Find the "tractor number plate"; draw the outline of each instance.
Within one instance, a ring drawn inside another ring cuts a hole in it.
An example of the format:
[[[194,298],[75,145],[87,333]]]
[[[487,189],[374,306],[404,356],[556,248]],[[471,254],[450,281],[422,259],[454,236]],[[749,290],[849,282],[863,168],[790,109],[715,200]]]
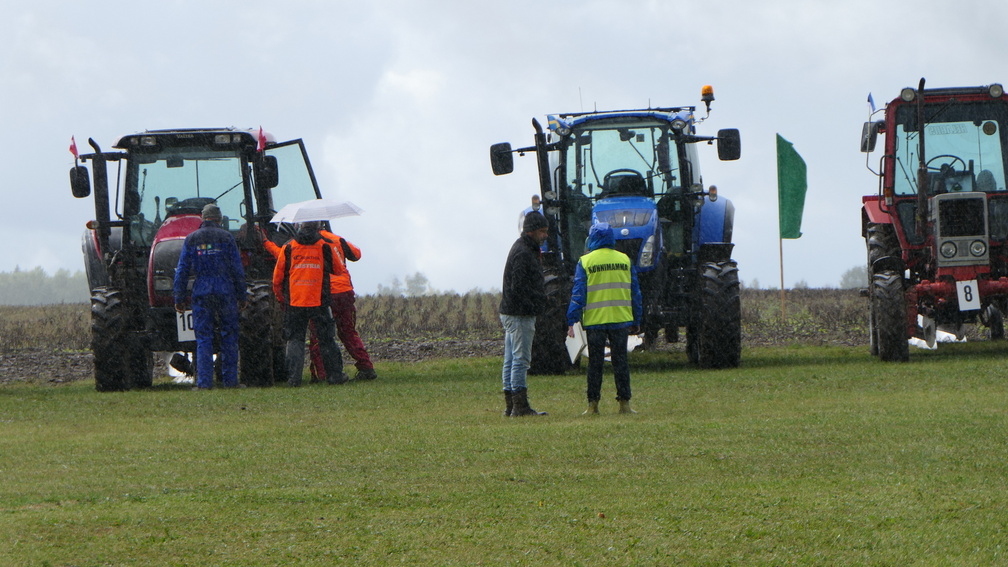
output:
[[[176,312],[176,317],[178,341],[183,342],[196,340],[194,327],[193,326],[193,314],[192,310],[187,310],[181,313]]]
[[[959,307],[960,311],[979,310],[981,307],[980,299],[976,280],[970,280],[968,281],[960,281],[956,282]]]

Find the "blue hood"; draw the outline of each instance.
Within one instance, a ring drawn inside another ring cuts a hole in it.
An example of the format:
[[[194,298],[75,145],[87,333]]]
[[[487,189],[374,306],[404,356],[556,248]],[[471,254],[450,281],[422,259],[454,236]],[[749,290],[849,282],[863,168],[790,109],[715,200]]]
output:
[[[615,245],[615,236],[613,231],[609,224],[604,222],[599,222],[591,226],[588,237],[586,247],[589,252],[600,248],[613,248]]]

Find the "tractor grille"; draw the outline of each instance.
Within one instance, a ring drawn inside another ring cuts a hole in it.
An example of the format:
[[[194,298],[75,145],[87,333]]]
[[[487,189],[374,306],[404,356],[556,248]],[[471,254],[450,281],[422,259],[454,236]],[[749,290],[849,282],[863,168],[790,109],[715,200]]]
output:
[[[632,264],[636,265],[639,257],[639,253],[643,239],[627,239],[625,240],[616,240],[614,248],[619,251],[627,255],[630,259]]]
[[[984,201],[981,197],[971,199],[943,200],[939,202],[939,225],[942,237],[979,236],[985,236],[985,218]]]

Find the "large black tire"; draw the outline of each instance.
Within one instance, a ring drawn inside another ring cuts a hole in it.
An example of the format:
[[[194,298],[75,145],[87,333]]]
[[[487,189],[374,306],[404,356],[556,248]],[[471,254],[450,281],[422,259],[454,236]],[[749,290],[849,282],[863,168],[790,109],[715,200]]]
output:
[[[889,270],[872,274],[870,293],[871,306],[879,358],[884,361],[895,362],[905,362],[909,360],[909,348],[907,332],[907,311],[902,274]]]
[[[94,362],[96,390],[100,392],[123,391],[130,389],[131,385],[130,358],[130,340],[128,311],[120,290],[98,287],[91,294],[91,345]]]
[[[873,278],[872,267],[875,261],[885,257],[901,257],[900,245],[893,225],[886,223],[867,223],[865,227],[865,237],[867,256],[867,271],[869,282],[871,288]],[[869,340],[870,352],[872,356],[879,356],[879,333],[874,301],[869,299]]]
[[[249,386],[262,387],[274,385],[274,371],[273,318],[274,300],[268,283],[254,283],[249,285],[248,305],[241,311],[239,342],[239,371],[240,381]]]
[[[741,314],[740,291],[737,265],[733,260],[718,262],[708,262],[701,267],[699,288],[701,307],[701,318],[696,346],[699,365],[704,368],[730,368],[739,366],[741,357]]]
[[[546,280],[547,305],[544,313],[537,317],[530,365],[528,373],[532,375],[552,375],[563,374],[572,367],[566,347],[567,329],[566,314],[570,299],[571,284],[567,278],[561,275],[547,273]]]

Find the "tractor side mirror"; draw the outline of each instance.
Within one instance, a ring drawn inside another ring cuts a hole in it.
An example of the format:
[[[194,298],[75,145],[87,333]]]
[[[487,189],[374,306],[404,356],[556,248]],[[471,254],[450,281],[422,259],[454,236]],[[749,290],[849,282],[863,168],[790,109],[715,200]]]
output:
[[[80,165],[74,167],[69,171],[72,194],[76,198],[81,198],[88,197],[91,192],[90,180],[87,167]]]
[[[512,150],[510,143],[505,142],[492,145],[490,151],[490,157],[492,169],[495,175],[502,175],[512,173],[514,165]]]
[[[262,156],[255,166],[256,183],[257,187],[264,189],[271,189],[277,186],[279,182],[278,165],[276,156]]]
[[[741,149],[740,134],[738,129],[722,129],[718,131],[717,142],[718,156],[720,160],[725,161],[739,160]]]
[[[877,121],[875,122],[865,122],[863,126],[861,137],[861,152],[865,153],[869,153],[874,151],[876,144],[878,133],[883,130],[884,125],[884,121]]]

